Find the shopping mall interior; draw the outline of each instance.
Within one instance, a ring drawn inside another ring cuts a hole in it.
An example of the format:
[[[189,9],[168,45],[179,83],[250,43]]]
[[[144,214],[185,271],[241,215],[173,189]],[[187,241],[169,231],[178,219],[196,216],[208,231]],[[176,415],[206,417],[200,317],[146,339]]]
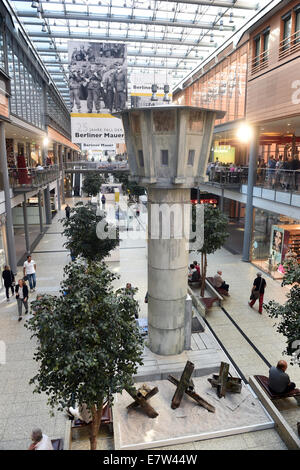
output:
[[[0,357],[0,450],[100,450],[103,456],[134,455],[167,454],[174,458],[180,451],[197,456],[201,450],[300,450],[300,0],[0,0]]]

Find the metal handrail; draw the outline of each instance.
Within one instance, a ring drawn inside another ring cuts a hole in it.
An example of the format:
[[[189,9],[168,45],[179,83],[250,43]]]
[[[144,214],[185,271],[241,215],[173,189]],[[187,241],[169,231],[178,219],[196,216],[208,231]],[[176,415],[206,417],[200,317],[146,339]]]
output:
[[[300,30],[297,31],[281,41],[279,45],[279,60],[283,59],[288,56],[300,51]]]
[[[254,74],[267,67],[268,65],[270,52],[268,48],[267,50],[252,58],[250,63],[251,65],[251,73]]]
[[[37,167],[15,168],[9,168],[8,170],[10,185],[12,188],[27,187],[36,187],[50,182],[56,179],[59,175],[59,169],[58,165],[52,165],[39,170]]]
[[[272,189],[282,191],[300,191],[300,169],[295,170],[279,168],[259,167],[256,170],[256,179],[255,186],[257,186],[268,189]],[[240,184],[246,184],[248,180],[248,166],[238,167],[237,166],[235,171],[230,170],[227,166],[218,166],[216,167],[212,167],[207,173],[210,183],[216,183],[225,185]]]

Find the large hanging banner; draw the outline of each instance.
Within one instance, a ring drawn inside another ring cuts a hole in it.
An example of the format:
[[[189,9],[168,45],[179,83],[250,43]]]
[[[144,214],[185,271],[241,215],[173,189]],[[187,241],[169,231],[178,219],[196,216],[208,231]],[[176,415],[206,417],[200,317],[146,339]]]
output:
[[[137,107],[160,106],[164,104],[168,104],[172,102],[172,75],[166,71],[158,71],[154,69],[145,69],[141,72],[136,71],[131,73],[130,81],[131,85],[131,90],[130,94],[131,104],[132,107]]]
[[[69,57],[69,83],[71,110],[72,142],[86,144],[97,144],[101,148],[113,143],[124,143],[124,134],[121,120],[112,116],[111,113],[125,109],[127,98],[127,54],[125,45],[116,43],[100,43],[76,41],[69,41],[68,45]]]

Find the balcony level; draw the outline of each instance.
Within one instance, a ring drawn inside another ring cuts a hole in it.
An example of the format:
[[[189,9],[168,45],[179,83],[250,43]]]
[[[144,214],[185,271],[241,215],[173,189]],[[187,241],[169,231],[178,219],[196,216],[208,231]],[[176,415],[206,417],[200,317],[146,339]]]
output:
[[[10,186],[16,194],[29,192],[33,190],[38,189],[58,179],[60,174],[58,165],[53,165],[43,168],[44,167],[36,168],[9,168],[9,178]]]
[[[255,207],[291,216],[300,220],[300,170],[295,171],[289,170],[277,169],[257,168],[256,181],[253,190],[253,203]],[[248,167],[244,167],[236,168],[236,171],[231,171],[227,168],[220,167],[209,172],[208,180],[200,185],[200,189],[217,195],[244,203],[247,201],[248,181]]]

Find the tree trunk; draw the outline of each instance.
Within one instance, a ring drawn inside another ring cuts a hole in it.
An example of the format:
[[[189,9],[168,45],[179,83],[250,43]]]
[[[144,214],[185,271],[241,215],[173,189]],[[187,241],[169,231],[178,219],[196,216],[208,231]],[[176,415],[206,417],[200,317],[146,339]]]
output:
[[[202,272],[201,285],[201,297],[204,297],[205,285],[206,276],[207,262],[207,258],[205,253],[201,253],[201,268]]]
[[[90,435],[89,440],[90,438],[90,450],[97,450],[97,437],[99,432],[101,421],[103,409],[103,400],[100,401],[102,402],[98,402],[97,405],[93,405],[91,409],[92,417],[92,422],[91,422],[89,431]]]

